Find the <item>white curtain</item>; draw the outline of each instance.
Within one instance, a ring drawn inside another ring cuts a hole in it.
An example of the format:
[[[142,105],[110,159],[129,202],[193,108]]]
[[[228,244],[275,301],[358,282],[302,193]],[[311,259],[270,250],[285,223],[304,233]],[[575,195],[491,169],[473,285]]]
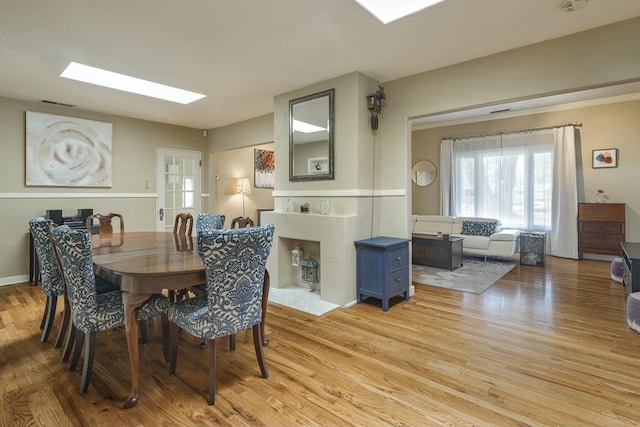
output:
[[[532,231],[543,231],[548,233],[547,252],[555,256],[578,259],[577,244],[578,239],[577,220],[578,202],[575,128],[571,126],[522,132],[514,132],[457,139],[443,140],[441,144],[441,206],[443,215],[464,216],[479,216],[501,218],[504,227]]]
[[[578,232],[577,227],[578,205],[575,139],[575,126],[556,127],[554,136],[553,173],[552,211],[552,222],[550,234],[549,252],[555,256],[578,259]]]
[[[454,189],[452,185],[452,161],[453,139],[444,139],[441,141],[440,170],[440,183],[441,187],[440,192],[440,214],[446,216],[453,215],[452,206],[452,201],[454,198]]]
[[[533,231],[548,231],[551,225],[552,159],[554,144],[553,130],[536,130],[538,131],[515,132],[463,138],[453,141],[451,186],[453,190],[450,206],[450,213],[455,216],[474,216],[494,218],[500,218],[504,227]]]

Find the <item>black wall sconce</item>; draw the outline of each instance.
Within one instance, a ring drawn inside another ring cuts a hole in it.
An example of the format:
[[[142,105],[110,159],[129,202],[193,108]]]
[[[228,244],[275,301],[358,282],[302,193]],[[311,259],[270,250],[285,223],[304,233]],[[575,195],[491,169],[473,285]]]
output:
[[[373,94],[367,95],[367,107],[371,112],[371,126],[372,130],[378,130],[378,114],[380,114],[382,109],[382,101],[385,100],[384,88],[382,86],[378,86],[378,90]]]

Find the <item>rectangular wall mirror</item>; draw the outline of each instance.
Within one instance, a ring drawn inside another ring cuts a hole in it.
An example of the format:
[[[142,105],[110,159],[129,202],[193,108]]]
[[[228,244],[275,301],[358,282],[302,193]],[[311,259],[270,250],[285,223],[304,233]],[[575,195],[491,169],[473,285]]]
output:
[[[289,105],[290,118],[289,135],[289,181],[326,180],[334,180],[334,174],[334,88],[325,91],[303,97],[290,100]]]

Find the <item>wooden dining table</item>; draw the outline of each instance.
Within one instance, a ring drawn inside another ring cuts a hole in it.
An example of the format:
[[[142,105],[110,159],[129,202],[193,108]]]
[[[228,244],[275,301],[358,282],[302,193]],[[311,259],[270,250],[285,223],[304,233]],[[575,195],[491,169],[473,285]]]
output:
[[[96,275],[107,279],[121,287],[125,309],[125,330],[131,370],[131,392],[124,404],[124,408],[132,408],[138,403],[139,385],[139,353],[137,311],[150,295],[167,290],[178,290],[205,283],[206,281],[204,265],[194,246],[193,237],[166,232],[127,232],[121,235],[117,233],[111,236],[92,235],[93,259],[94,271]],[[264,332],[264,328],[269,288],[269,273],[265,272],[261,326],[264,346],[269,344]]]

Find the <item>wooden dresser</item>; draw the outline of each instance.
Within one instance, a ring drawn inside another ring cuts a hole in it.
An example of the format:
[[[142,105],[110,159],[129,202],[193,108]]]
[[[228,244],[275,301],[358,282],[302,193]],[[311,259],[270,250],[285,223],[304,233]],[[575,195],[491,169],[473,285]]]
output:
[[[579,203],[578,222],[578,227],[579,235],[578,246],[579,258],[583,258],[583,253],[602,254],[608,255],[621,256],[621,249],[620,242],[625,241],[625,204],[621,203]]]

